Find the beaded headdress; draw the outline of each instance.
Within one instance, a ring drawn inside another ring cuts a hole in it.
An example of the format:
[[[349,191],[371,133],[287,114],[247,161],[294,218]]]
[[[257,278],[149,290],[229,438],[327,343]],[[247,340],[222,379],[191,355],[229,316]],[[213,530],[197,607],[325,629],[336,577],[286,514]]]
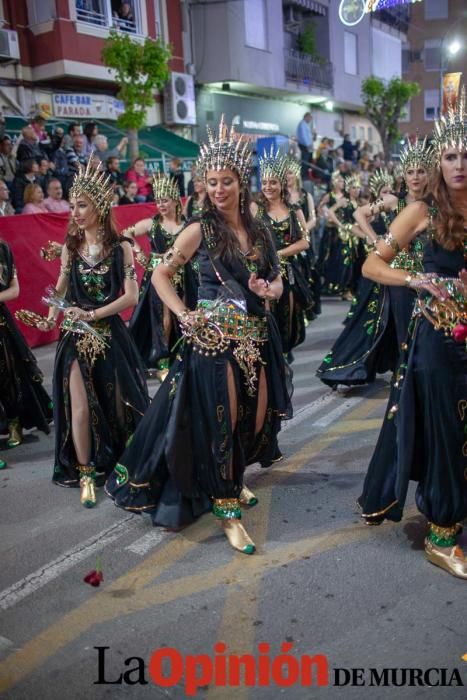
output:
[[[382,187],[389,187],[392,189],[394,186],[394,179],[392,175],[384,168],[380,168],[370,175],[368,182],[369,189],[372,195],[376,198],[378,197]]]
[[[434,156],[433,149],[427,143],[426,136],[421,142],[417,137],[414,143],[407,143],[400,155],[400,165],[404,174],[410,168],[415,168],[422,167],[428,171],[432,170]]]
[[[441,115],[440,120],[436,121],[433,133],[433,145],[437,161],[439,162],[443,151],[449,148],[454,148],[462,151],[467,150],[467,114],[465,108],[465,87],[462,87],[455,109],[450,102],[446,115]]]
[[[78,173],[76,174],[69,192],[69,197],[78,198],[84,195],[93,203],[97,210],[101,220],[104,219],[110,210],[114,195],[114,190],[110,180],[110,175],[106,175],[104,171],[97,169],[92,166],[92,152],[85,167],[78,162]]]
[[[301,162],[290,156],[287,158],[287,162],[286,171],[288,172],[292,172],[295,177],[299,177],[301,173]]]
[[[354,187],[357,188],[361,188],[361,181],[358,175],[354,174],[346,177],[345,178],[345,192],[347,193],[349,192],[350,188]]]
[[[155,201],[167,198],[177,201],[180,199],[180,193],[177,181],[172,177],[160,172],[158,172],[153,176],[152,185]]]
[[[279,150],[275,151],[272,144],[268,155],[266,151],[257,159],[259,160],[260,174],[261,181],[267,180],[273,178],[278,178],[282,186],[285,186],[286,182],[286,175],[289,168],[289,161],[288,157],[281,153]]]
[[[248,182],[251,169],[251,153],[248,147],[248,141],[241,135],[237,135],[233,125],[228,129],[224,121],[224,115],[222,115],[217,134],[207,127],[208,141],[200,146],[200,154],[196,166],[198,170],[205,179],[207,172],[211,171],[234,170],[238,175],[241,188],[244,189],[248,186]]]

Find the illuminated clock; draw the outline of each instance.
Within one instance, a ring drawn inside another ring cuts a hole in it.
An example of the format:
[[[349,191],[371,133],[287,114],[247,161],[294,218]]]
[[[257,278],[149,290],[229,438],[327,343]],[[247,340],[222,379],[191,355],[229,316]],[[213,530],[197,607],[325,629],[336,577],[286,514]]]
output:
[[[342,23],[348,26],[353,26],[359,23],[363,18],[367,9],[367,0],[341,0],[339,8],[339,16]]]

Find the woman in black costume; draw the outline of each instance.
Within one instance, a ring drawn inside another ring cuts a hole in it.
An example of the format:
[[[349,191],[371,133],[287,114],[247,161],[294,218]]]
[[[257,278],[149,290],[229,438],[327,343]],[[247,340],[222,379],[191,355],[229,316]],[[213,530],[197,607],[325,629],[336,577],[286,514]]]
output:
[[[365,255],[362,241],[355,233],[353,229],[355,223],[354,214],[360,204],[361,181],[357,175],[350,175],[345,178],[345,191],[344,196],[340,198],[328,209],[328,219],[333,223],[337,230],[339,255],[337,256],[335,273],[337,281],[335,292],[340,294],[344,300],[352,301],[361,277],[361,269]]]
[[[196,173],[193,178],[194,194],[187,198],[184,208],[184,216],[188,221],[195,217],[199,217],[202,213],[207,196],[206,191],[206,187],[202,174]]]
[[[317,267],[321,278],[321,293],[325,295],[339,295],[343,293],[340,287],[340,281],[342,273],[343,262],[342,251],[342,242],[338,234],[338,229],[334,222],[329,218],[329,209],[333,207],[344,195],[344,191],[345,183],[344,178],[340,171],[337,170],[332,173],[331,180],[332,190],[323,196],[318,205],[318,214],[325,217],[326,223],[320,243],[319,250]]]
[[[42,385],[43,376],[37,365],[36,360],[8,309],[5,303],[18,297],[20,292],[13,256],[10,248],[5,241],[0,240],[0,432],[8,431],[7,447],[16,447],[23,441],[22,430],[35,427],[47,434],[52,416],[52,401]],[[6,463],[0,459],[0,469],[5,467]]]
[[[153,281],[161,298],[178,317],[186,336],[167,378],[159,390],[125,453],[107,482],[106,489],[117,505],[129,511],[150,513],[154,524],[175,528],[189,524],[202,513],[210,510],[220,519],[232,547],[250,555],[256,549],[241,523],[240,503],[256,502],[252,493],[242,488],[245,467],[253,462],[269,460],[276,448],[276,438],[282,418],[290,415],[290,401],[285,382],[285,368],[275,321],[267,310],[267,303],[281,296],[282,288],[277,257],[267,229],[252,218],[249,209],[248,177],[250,169],[250,155],[241,139],[235,140],[232,130],[229,135],[221,121],[218,138],[209,132],[209,143],[202,145],[199,166],[206,180],[209,204],[200,221],[192,223],[181,234],[153,275]],[[187,310],[173,288],[171,278],[198,252],[201,285],[198,307],[193,313]]]
[[[394,371],[406,336],[416,297],[412,291],[404,288],[383,286],[363,277],[360,282],[356,298],[347,316],[345,328],[317,371],[317,376],[326,384],[334,388],[338,385],[354,386],[373,382],[377,373]],[[366,234],[367,245],[374,245],[380,236],[384,236],[395,217],[407,204],[421,198],[425,192],[432,163],[432,153],[425,141],[408,145],[400,157],[409,193],[396,197],[390,193],[393,181],[388,171],[378,170],[369,178],[369,187],[375,201],[356,210],[355,219]],[[409,272],[422,271],[422,242],[416,239],[411,242],[408,251],[402,251],[392,263],[392,267],[405,269]]]
[[[60,274],[55,288],[59,300],[65,297],[68,306],[61,325],[62,333],[57,348],[54,371],[55,465],[52,479],[58,486],[81,487],[81,504],[88,508],[96,504],[95,487],[96,476],[109,474],[148,405],[148,399],[143,366],[136,348],[119,314],[136,303],[138,290],[130,242],[118,235],[113,223],[110,206],[114,194],[104,173],[93,171],[89,163],[86,169],[80,168],[70,191],[72,218],[62,253]],[[52,304],[47,320],[37,325],[44,331],[55,324],[58,308]]]
[[[161,173],[157,173],[153,180],[154,195],[159,211],[153,219],[147,218],[122,231],[123,235],[134,237],[148,234],[150,240],[151,252],[148,259],[137,243],[135,250],[137,260],[146,268],[141,283],[138,303],[129,322],[129,329],[147,369],[155,373],[161,382],[167,375],[171,359],[171,350],[181,335],[176,318],[162,302],[151,283],[152,272],[162,261],[163,256],[172,245],[184,226],[181,214],[181,201],[177,182],[172,178]],[[184,295],[184,274],[179,274],[173,283],[181,299]]]
[[[409,480],[417,480],[416,505],[429,522],[429,532],[424,544],[427,560],[461,578],[467,579],[467,561],[457,542],[459,524],[467,517],[467,408],[467,354],[465,344],[456,342],[446,319],[447,304],[456,309],[453,319],[465,320],[467,313],[467,274],[465,270],[467,259],[467,122],[462,97],[455,113],[452,109],[435,125],[434,144],[438,163],[432,192],[433,202],[420,201],[407,206],[390,227],[390,233],[368,258],[363,271],[366,276],[386,285],[405,285],[418,291],[419,295],[413,321],[410,326],[406,354],[396,375],[383,425],[359,501],[365,523],[378,526],[385,518],[398,522],[402,516]],[[412,275],[389,266],[399,250],[408,246],[416,236],[424,236],[424,272]]]
[[[289,156],[286,174],[287,182],[287,191],[289,199],[289,203],[297,209],[301,210],[305,219],[308,236],[309,245],[308,249],[300,253],[300,261],[305,275],[308,281],[312,297],[312,302],[304,312],[308,321],[315,319],[321,312],[321,283],[319,274],[317,270],[317,264],[313,240],[313,231],[316,226],[316,214],[314,202],[311,194],[303,188],[300,175],[301,167],[300,162]]]
[[[281,265],[281,272],[284,289],[282,296],[271,305],[281,336],[283,353],[290,358],[289,353],[305,340],[305,311],[313,304],[313,297],[304,267],[299,257],[300,253],[308,249],[309,245],[306,224],[302,211],[289,204],[286,183],[286,175],[289,161],[287,157],[271,149],[270,154],[259,158],[262,191],[258,203],[252,203],[251,208],[252,214],[267,226],[271,233]]]

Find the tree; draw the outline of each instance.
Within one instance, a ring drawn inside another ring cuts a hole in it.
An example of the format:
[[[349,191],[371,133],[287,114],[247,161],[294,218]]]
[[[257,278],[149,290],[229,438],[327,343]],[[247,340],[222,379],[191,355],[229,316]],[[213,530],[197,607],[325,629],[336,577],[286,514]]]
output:
[[[400,137],[398,126],[399,119],[404,116],[404,109],[409,100],[420,92],[419,84],[412,82],[404,81],[398,78],[393,78],[387,84],[377,77],[371,76],[362,82],[361,94],[364,106],[364,113],[379,132],[386,159],[390,158],[392,144]]]
[[[104,65],[115,72],[115,80],[119,89],[117,96],[124,103],[124,111],[117,120],[117,124],[128,132],[130,158],[138,156],[138,130],[145,125],[147,110],[154,102],[154,93],[156,89],[161,90],[169,78],[170,73],[168,63],[171,57],[171,48],[159,39],[153,40],[148,38],[142,43],[132,40],[127,33],[111,30],[102,50],[102,57]]]

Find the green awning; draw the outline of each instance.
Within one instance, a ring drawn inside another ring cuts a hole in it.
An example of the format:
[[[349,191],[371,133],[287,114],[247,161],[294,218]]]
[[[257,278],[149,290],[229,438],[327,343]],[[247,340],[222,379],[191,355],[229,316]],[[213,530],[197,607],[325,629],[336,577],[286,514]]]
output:
[[[139,132],[140,146],[143,151],[145,143],[168,155],[182,159],[192,160],[197,158],[199,153],[199,145],[191,141],[181,137],[170,131],[160,126],[155,126],[142,129]]]

